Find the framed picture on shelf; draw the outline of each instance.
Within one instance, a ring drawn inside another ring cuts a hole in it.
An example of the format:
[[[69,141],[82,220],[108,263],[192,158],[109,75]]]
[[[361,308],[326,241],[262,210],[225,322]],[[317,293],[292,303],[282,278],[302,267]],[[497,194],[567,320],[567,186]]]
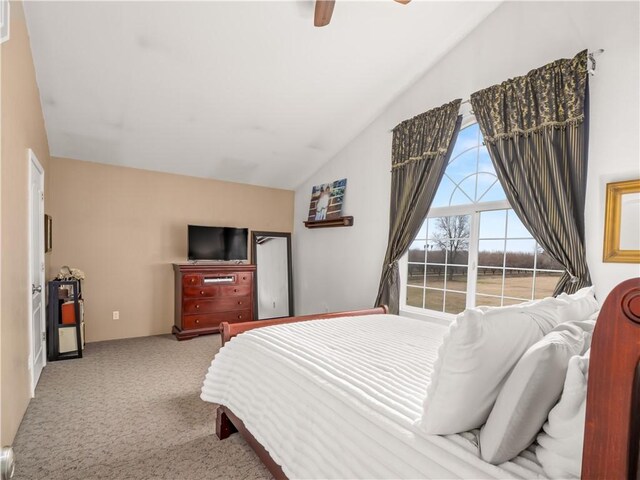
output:
[[[314,186],[312,190],[308,219],[310,221],[328,220],[333,219],[340,218],[346,190],[347,178],[339,180],[330,183],[322,184]]]

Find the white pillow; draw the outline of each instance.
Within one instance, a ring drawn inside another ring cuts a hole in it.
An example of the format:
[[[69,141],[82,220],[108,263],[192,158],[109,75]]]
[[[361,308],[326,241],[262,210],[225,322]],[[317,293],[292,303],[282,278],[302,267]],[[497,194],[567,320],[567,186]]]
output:
[[[481,307],[465,311],[453,322],[440,347],[423,407],[423,414],[418,423],[427,434],[452,434],[479,428],[487,419],[506,376],[528,348],[538,341],[558,324],[566,321],[589,317],[598,307],[592,291],[575,298],[566,294],[563,298],[550,298],[508,307]]]
[[[527,350],[509,375],[480,434],[480,450],[482,458],[486,461],[495,464],[506,462],[527,448],[534,440],[548,416],[549,412],[559,399],[562,392],[569,361],[573,356],[583,354],[589,347],[596,318],[592,319],[561,323],[542,339]]]
[[[583,356],[575,356],[570,359],[561,399],[549,414],[548,420],[543,427],[543,432],[538,435],[537,440],[536,455],[546,474],[551,478],[579,478],[581,473],[586,409],[586,399],[590,350]]]

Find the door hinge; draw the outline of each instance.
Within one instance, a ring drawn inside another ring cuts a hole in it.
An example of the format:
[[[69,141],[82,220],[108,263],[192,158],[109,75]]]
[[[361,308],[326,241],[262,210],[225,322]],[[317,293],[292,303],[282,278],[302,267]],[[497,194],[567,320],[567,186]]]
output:
[[[41,271],[43,271],[44,273],[45,269],[45,263],[43,262],[41,262]]]
[[[42,340],[43,342],[46,341],[46,332],[42,332],[41,335]]]
[[[44,200],[44,194],[45,193],[41,192],[41,200]]]

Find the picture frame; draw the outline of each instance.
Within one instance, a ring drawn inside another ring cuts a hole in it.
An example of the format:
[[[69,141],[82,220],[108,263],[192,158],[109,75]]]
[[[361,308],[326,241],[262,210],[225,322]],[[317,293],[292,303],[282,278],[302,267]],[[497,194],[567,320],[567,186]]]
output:
[[[44,216],[44,237],[45,253],[51,252],[52,248],[52,217],[46,213]]]
[[[330,183],[322,184],[313,186],[312,191],[308,216],[308,221],[321,221],[337,219],[341,217],[347,183],[347,179],[345,178]]]
[[[611,263],[640,263],[640,179],[608,183],[606,187],[606,201],[604,227],[603,262]]]
[[[8,40],[10,36],[10,0],[0,0],[0,44]]]

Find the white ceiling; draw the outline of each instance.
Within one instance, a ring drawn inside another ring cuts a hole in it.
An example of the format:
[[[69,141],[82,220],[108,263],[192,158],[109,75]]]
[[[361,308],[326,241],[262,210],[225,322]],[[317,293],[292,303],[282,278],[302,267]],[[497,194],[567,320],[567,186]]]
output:
[[[24,2],[49,142],[52,155],[139,168],[283,188],[295,188],[348,143],[395,98],[498,6],[499,2],[449,2],[415,1],[405,7],[393,1],[357,2],[338,0],[329,27],[313,28],[313,2]]]

